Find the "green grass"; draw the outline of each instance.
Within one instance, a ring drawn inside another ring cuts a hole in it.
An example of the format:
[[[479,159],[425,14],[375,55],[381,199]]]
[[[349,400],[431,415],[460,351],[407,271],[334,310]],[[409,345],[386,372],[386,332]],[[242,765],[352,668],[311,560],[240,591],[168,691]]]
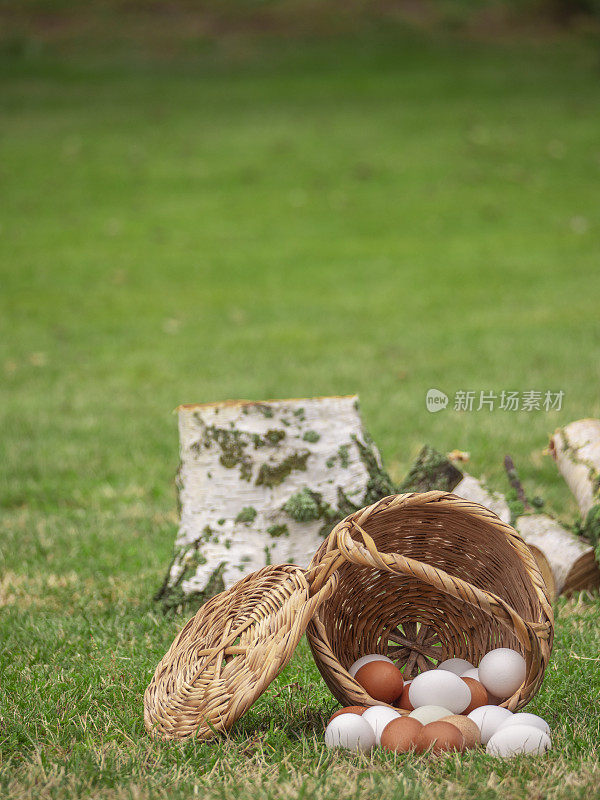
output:
[[[496,46],[411,38],[393,33],[359,39],[276,45],[245,40],[200,51],[171,62],[3,58],[1,79],[0,380],[0,556],[1,794],[18,798],[257,798],[312,797],[587,798],[594,796],[599,780],[598,596],[559,601],[555,651],[543,688],[530,707],[548,718],[555,731],[555,748],[547,758],[500,763],[478,754],[450,758],[360,759],[324,751],[321,725],[334,705],[304,646],[277,683],[225,739],[208,744],[155,744],[144,734],[140,701],[153,669],[187,615],[164,616],[151,600],[169,560],[176,530],[177,429],[172,409],[182,402],[360,392],[364,418],[396,479],[401,477],[422,444],[471,452],[469,470],[505,490],[501,459],[512,453],[529,493],[542,495],[557,514],[572,522],[576,506],[543,449],[553,428],[574,418],[600,415],[599,243],[598,62],[592,50],[578,43]],[[426,413],[424,395],[432,385],[444,390],[565,390],[562,412]]]

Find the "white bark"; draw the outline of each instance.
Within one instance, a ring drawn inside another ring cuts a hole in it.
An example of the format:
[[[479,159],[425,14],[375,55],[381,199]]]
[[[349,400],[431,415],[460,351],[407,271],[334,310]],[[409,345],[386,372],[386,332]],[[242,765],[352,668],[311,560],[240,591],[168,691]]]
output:
[[[481,481],[464,472],[464,477],[460,482],[453,490],[454,493],[463,498],[480,504],[497,514],[500,519],[506,523],[510,522],[511,515],[509,507],[503,495],[498,492],[491,492]]]
[[[557,521],[545,514],[531,514],[521,516],[516,520],[514,526],[526,543],[538,547],[545,555],[552,571],[557,594],[571,590],[574,576],[579,570],[581,560],[586,560],[593,551],[589,544],[572,532],[565,528]]]
[[[305,567],[337,519],[377,498],[377,486],[388,478],[382,470],[379,453],[364,430],[355,396],[273,401],[262,403],[232,401],[207,405],[191,405],[179,407],[181,465],[179,475],[181,515],[175,555],[164,593],[178,586],[184,595],[205,591],[214,575],[220,575],[226,588],[267,563],[291,562]]]
[[[584,520],[592,507],[600,503],[598,480],[600,473],[600,419],[583,419],[569,424],[564,429],[558,429],[550,439],[550,451],[557,463],[558,468],[576,499],[582,516]]]

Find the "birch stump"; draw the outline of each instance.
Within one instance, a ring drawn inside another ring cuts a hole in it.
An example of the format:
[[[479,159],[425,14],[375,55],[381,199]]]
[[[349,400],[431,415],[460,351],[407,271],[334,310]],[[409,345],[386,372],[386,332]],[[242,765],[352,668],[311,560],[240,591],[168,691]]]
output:
[[[394,486],[383,468],[379,452],[362,425],[357,396],[257,402],[232,401],[200,405],[185,405],[178,408],[181,462],[178,478],[180,509],[180,525],[175,545],[175,555],[158,597],[173,605],[192,595],[207,596],[228,587],[245,575],[270,563],[294,563],[305,567],[336,522],[358,509],[394,492]]]

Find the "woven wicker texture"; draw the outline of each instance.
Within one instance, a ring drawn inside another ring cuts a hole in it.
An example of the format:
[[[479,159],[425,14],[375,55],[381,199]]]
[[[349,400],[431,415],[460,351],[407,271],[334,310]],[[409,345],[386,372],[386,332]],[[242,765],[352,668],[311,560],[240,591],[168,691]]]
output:
[[[553,611],[533,555],[518,534],[488,509],[445,492],[433,492],[392,496],[350,515],[336,526],[312,560],[311,567],[317,570],[314,588],[326,577],[318,574],[319,565],[335,565],[339,583],[334,594],[317,609],[306,633],[319,670],[334,696],[344,705],[378,705],[346,671],[362,655],[379,652],[392,658],[408,678],[450,657],[462,657],[477,665],[482,656],[494,647],[510,647],[524,654],[528,669],[523,687],[501,704],[515,711],[529,702],[541,684],[553,641]]]
[[[183,628],[158,666],[144,696],[144,719],[150,735],[172,739],[193,735],[206,740],[217,732],[228,730],[251,706],[288,662],[317,607],[333,593],[337,582],[336,575],[326,575],[327,566],[320,566],[320,589],[313,593],[305,571],[294,565],[269,566],[247,576],[232,587],[209,600]]]

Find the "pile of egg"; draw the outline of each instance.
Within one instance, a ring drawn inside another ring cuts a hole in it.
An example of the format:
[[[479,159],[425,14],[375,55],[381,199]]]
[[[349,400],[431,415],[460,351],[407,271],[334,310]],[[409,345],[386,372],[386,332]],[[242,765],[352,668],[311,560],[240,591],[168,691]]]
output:
[[[359,752],[368,752],[376,745],[395,753],[462,751],[485,744],[487,754],[505,758],[520,754],[541,754],[551,748],[550,729],[544,719],[532,713],[514,713],[498,704],[515,693],[526,679],[526,663],[521,654],[508,648],[499,648],[486,653],[477,668],[464,659],[454,658],[444,661],[435,669],[421,673],[411,680],[405,682],[400,671],[388,657],[376,654],[363,656],[352,665],[349,672],[371,697],[389,705],[347,707],[337,711],[330,719],[325,732],[325,744],[331,748],[340,747]],[[410,712],[408,716],[399,714],[392,706]]]

